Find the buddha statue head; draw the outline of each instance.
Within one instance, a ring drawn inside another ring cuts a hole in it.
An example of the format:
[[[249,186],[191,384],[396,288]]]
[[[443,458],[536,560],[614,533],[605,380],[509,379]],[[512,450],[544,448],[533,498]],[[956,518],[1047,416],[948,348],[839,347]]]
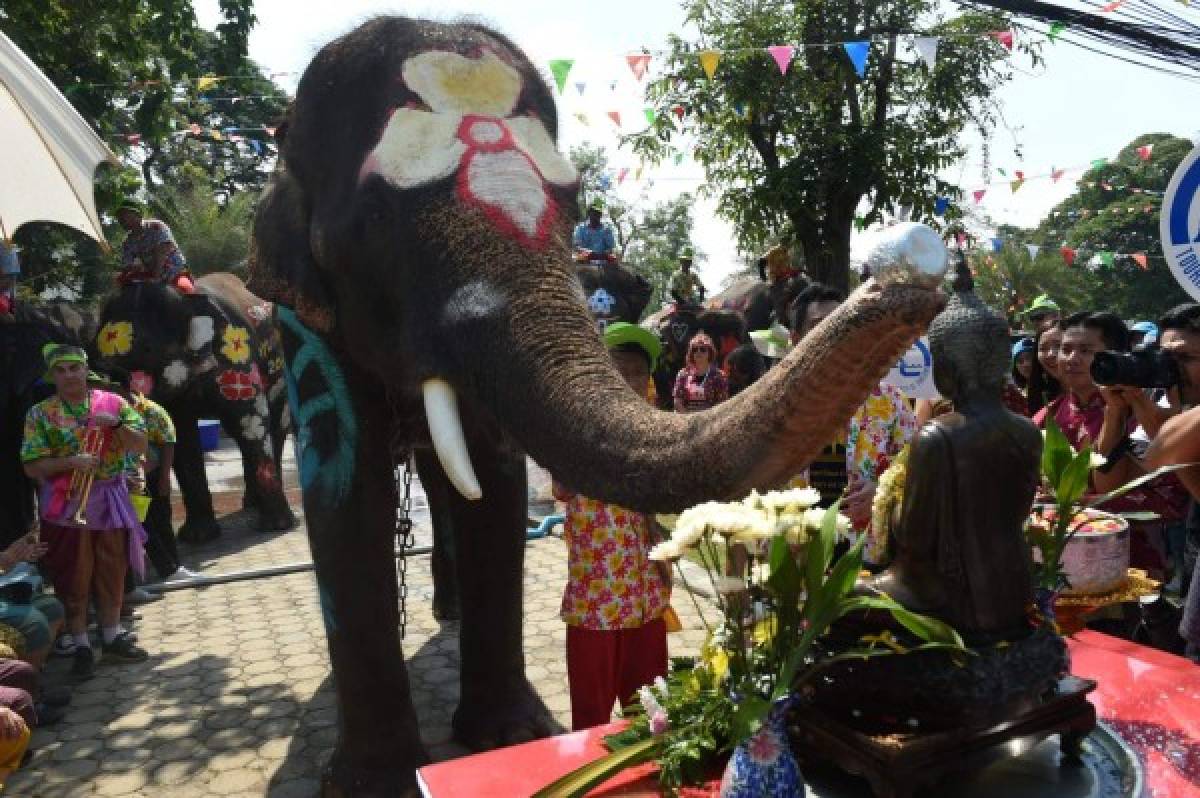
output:
[[[998,398],[1008,377],[1010,353],[1008,324],[1002,316],[982,302],[973,290],[973,280],[964,254],[957,251],[952,296],[944,311],[935,318],[929,327],[928,334],[933,361],[935,385],[941,395],[958,405],[982,398]]]

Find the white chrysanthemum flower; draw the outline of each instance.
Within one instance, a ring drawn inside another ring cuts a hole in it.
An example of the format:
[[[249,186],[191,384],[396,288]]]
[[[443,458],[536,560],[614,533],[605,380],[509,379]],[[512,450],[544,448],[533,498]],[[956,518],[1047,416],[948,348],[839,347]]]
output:
[[[1100,468],[1107,464],[1107,458],[1100,454],[1094,451],[1090,453],[1090,460],[1089,467],[1092,469]]]
[[[792,512],[813,507],[820,502],[820,494],[816,489],[809,487],[774,491],[770,491],[761,498],[761,504],[766,508],[779,512],[787,511]]]
[[[657,544],[652,548],[647,556],[650,560],[657,561],[669,561],[677,559],[682,555],[682,549],[677,542],[672,540],[662,542]]]

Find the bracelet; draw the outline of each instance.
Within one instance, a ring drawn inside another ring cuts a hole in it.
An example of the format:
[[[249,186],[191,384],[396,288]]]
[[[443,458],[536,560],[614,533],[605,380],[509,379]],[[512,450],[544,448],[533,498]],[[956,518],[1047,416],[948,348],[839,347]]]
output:
[[[1106,461],[1103,465],[1099,466],[1096,470],[1106,474],[1110,472],[1124,455],[1130,453],[1132,446],[1132,442],[1129,436],[1125,434],[1122,438],[1105,457]]]

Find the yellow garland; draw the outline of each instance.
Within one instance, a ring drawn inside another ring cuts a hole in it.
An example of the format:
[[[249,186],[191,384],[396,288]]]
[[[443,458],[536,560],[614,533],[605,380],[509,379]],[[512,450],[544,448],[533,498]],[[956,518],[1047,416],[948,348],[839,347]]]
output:
[[[898,518],[904,495],[907,473],[907,463],[910,447],[906,445],[880,477],[872,504],[872,513],[869,532],[873,549],[882,556],[886,551],[889,535],[894,519]]]

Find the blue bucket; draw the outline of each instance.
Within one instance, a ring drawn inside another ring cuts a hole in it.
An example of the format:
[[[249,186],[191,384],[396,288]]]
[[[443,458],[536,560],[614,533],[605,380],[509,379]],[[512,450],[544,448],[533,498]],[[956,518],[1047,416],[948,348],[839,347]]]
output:
[[[198,420],[200,443],[203,452],[210,452],[216,450],[219,446],[219,440],[220,422],[216,420]]]

